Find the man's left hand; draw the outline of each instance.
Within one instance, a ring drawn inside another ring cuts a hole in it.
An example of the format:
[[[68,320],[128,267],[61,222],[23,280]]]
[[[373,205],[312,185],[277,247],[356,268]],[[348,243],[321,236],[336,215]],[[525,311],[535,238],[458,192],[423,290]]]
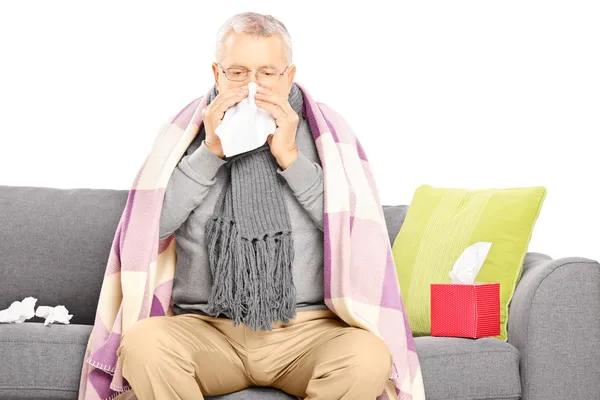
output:
[[[287,99],[282,99],[270,89],[258,86],[255,98],[257,106],[270,113],[276,121],[277,128],[274,133],[268,137],[268,142],[271,152],[277,161],[280,167],[284,170],[290,166],[295,161],[298,156],[298,150],[296,146],[296,135],[299,122],[299,116],[289,103]]]

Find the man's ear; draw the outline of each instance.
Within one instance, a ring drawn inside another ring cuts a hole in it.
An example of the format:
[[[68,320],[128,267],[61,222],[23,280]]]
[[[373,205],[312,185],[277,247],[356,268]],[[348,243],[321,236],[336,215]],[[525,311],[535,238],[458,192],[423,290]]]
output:
[[[288,69],[288,86],[290,89],[291,90],[292,83],[294,82],[296,72],[296,68],[295,64],[292,64]]]
[[[217,63],[215,62],[212,63],[212,68],[215,81],[216,86],[217,84],[217,88],[220,92],[219,87],[219,68]]]

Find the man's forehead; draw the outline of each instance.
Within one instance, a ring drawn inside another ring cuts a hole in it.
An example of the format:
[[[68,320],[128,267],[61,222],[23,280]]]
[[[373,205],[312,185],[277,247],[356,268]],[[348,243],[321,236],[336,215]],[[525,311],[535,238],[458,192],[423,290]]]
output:
[[[243,63],[239,63],[235,62],[229,65],[230,68],[236,67],[240,68],[239,67],[248,69],[252,69],[252,67]],[[262,68],[268,68],[275,69],[279,68],[275,65],[273,64],[262,64],[255,67],[259,69]]]

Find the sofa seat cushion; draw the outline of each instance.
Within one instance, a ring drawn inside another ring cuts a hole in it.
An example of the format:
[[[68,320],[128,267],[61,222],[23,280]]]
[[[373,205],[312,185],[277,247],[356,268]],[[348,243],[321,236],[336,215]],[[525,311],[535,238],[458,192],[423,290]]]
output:
[[[469,339],[424,336],[415,338],[416,347],[420,362],[427,400],[475,400],[479,399],[494,400],[520,399],[521,387],[519,371],[519,351],[509,343],[493,338]]]
[[[79,325],[75,324],[65,325],[56,324],[45,326],[41,323],[26,322],[21,324],[0,324],[0,400],[49,399],[77,399],[81,369],[87,343],[92,327],[88,325]],[[297,398],[274,389],[266,388],[251,388],[243,391],[222,396],[206,397],[207,400],[292,400]]]
[[[207,400],[297,400],[298,398],[294,396],[289,395],[282,391],[276,389],[270,388],[264,388],[254,387],[256,388],[251,388],[238,392],[230,394],[219,396],[208,396],[204,398]]]
[[[91,326],[83,325],[62,325],[56,324],[45,326],[41,323],[26,322],[19,324],[0,324],[0,358],[2,366],[0,370],[0,399],[76,399],[78,393],[80,373],[88,337],[91,331]]]
[[[88,338],[91,332],[91,325],[52,325],[45,327],[40,323],[27,323],[20,324],[0,324],[0,358],[4,367],[0,369],[0,399],[77,399],[81,367]],[[474,400],[478,399],[495,400],[520,399],[519,352],[510,344],[493,338],[473,339],[429,337],[419,337],[415,340],[422,370],[427,400]],[[253,388],[240,392],[222,396],[207,397],[208,400],[277,400],[296,399],[280,391],[264,388]]]

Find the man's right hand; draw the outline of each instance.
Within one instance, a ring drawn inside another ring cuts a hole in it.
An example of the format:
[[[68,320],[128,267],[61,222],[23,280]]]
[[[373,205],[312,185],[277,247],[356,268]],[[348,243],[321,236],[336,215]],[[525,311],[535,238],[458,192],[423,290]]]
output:
[[[220,158],[224,158],[224,154],[221,142],[219,138],[215,133],[216,129],[221,123],[226,111],[231,107],[235,105],[248,96],[248,88],[245,84],[244,86],[233,88],[224,92],[220,92],[210,104],[202,110],[202,117],[205,128],[205,144],[208,150]]]

